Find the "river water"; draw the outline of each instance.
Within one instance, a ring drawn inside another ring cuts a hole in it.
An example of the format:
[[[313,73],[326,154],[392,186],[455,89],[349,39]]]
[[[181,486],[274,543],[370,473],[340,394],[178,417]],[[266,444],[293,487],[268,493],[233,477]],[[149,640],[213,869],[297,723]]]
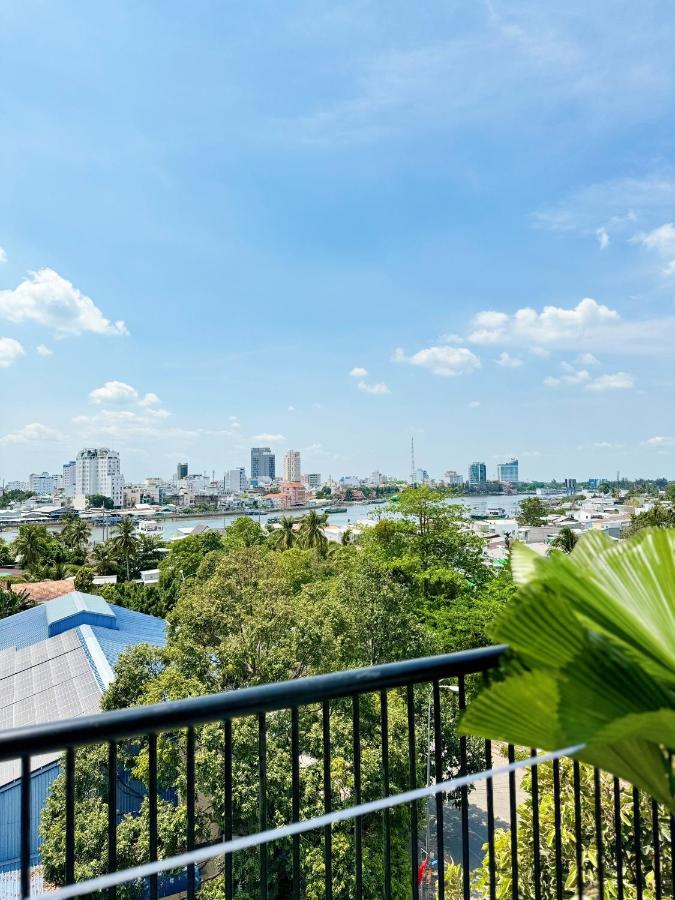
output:
[[[188,516],[177,518],[157,520],[163,530],[156,535],[169,539],[181,533],[180,529],[188,529],[200,524],[205,525],[213,529],[227,528],[240,514],[235,512],[221,515]],[[498,508],[503,509],[507,518],[512,518],[517,511],[520,502],[526,495],[499,495],[469,496],[454,498],[451,502],[464,505],[475,515],[486,515],[487,508]],[[385,504],[363,503],[347,507],[347,512],[330,513],[329,523],[342,526],[356,523],[364,519],[374,519],[383,514]],[[274,510],[251,518],[264,524],[270,516],[289,515],[296,518],[306,515],[307,510],[291,510],[287,512]],[[101,526],[92,528],[92,541],[97,543],[114,533],[110,527],[106,528],[105,536]],[[8,542],[14,539],[16,532],[13,528],[0,532],[0,537]]]

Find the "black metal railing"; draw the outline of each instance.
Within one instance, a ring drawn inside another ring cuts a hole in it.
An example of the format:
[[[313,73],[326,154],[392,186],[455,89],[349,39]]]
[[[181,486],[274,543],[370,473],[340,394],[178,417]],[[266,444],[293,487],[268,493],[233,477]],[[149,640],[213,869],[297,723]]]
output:
[[[376,771],[379,797],[466,776],[479,768],[492,770],[496,749],[492,742],[457,736],[441,691],[446,687],[455,692],[456,714],[461,713],[482,678],[490,677],[507,648],[492,648],[377,666],[143,707],[136,707],[0,733],[0,762],[20,759],[20,856],[18,894],[28,898],[31,889],[31,756],[62,752],[65,834],[62,885],[74,885],[76,876],[77,756],[91,745],[106,745],[107,857],[105,870],[118,872],[119,769],[130,740],[142,741],[147,760],[148,859],[136,862],[156,862],[160,853],[158,740],[180,735],[181,782],[185,811],[184,853],[212,844],[223,866],[202,876],[195,860],[185,865],[187,898],[194,898],[205,878],[222,877],[227,900],[238,892],[232,853],[222,853],[222,841],[233,841],[236,818],[234,767],[237,758],[232,724],[248,716],[257,721],[257,828],[260,833],[270,829],[270,797],[268,730],[272,713],[289,712],[290,786],[290,822],[301,821],[304,764],[314,767],[321,814],[332,815],[337,804],[360,807],[366,786],[373,799],[372,778],[363,773]],[[468,898],[502,894],[506,877],[512,898],[581,896],[590,889],[599,896],[660,898],[673,895],[673,816],[615,779],[611,784],[611,801],[605,792],[608,777],[589,769],[590,794],[581,784],[587,768],[555,759],[550,769],[527,763],[527,792],[520,785],[516,767],[523,753],[510,745],[504,751],[511,767],[505,779],[508,836],[502,834],[495,812],[494,778],[484,780],[485,835],[472,833],[470,785],[464,781],[447,802],[442,793],[407,803],[407,876],[402,880],[400,841],[393,845],[394,818],[400,836],[401,811],[387,808],[378,813],[378,849],[381,843],[381,884],[364,879],[364,855],[372,859],[363,814],[352,817],[349,853],[349,884],[345,887],[345,852],[335,859],[332,824],[321,825],[312,848],[321,847],[323,896],[331,900],[335,894],[336,865],[340,867],[340,897]],[[197,757],[203,728],[212,722],[222,726],[222,811],[218,835],[198,833],[198,813],[210,801],[199,792]],[[330,722],[338,704],[348,711],[349,796],[337,796],[332,777],[335,741]],[[302,835],[290,836],[288,896],[303,897],[305,880]],[[302,760],[301,710],[313,710],[308,728],[316,726],[322,759]],[[407,772],[392,774],[392,711],[397,735],[407,732]],[[268,842],[258,846],[257,877],[260,898],[271,895]],[[376,726],[379,744],[375,756],[361,733],[368,701],[369,735]],[[161,891],[156,870],[137,889],[155,900]],[[450,854],[447,849],[456,814],[461,849]],[[542,831],[552,812],[553,847],[543,846]],[[523,858],[518,821],[526,829],[532,857]],[[613,803],[614,834],[607,831],[608,801]],[[569,787],[574,800],[568,810],[562,795]],[[420,814],[423,810],[427,836],[420,837]],[[550,796],[541,785],[550,772]],[[109,900],[116,900],[117,886],[108,887]],[[432,870],[430,831],[435,848]],[[632,810],[626,808],[625,796],[632,798]],[[644,803],[649,803],[649,820],[645,820]],[[526,801],[527,816],[518,812]],[[277,884],[275,896],[286,895]],[[647,833],[651,846],[642,848]],[[474,862],[477,849],[483,862]]]

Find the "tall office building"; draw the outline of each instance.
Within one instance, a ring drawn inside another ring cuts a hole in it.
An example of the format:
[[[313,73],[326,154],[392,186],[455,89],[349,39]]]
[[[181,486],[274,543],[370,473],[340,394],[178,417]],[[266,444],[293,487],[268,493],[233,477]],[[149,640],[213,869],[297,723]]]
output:
[[[72,460],[63,465],[62,473],[64,497],[67,498],[72,498],[75,496],[76,484],[76,461]]]
[[[566,494],[570,496],[577,494],[577,478],[565,478],[564,482]]]
[[[315,490],[321,487],[321,477],[320,473],[306,473],[302,478],[303,482],[308,489]]]
[[[226,471],[224,481],[224,489],[226,493],[240,494],[247,490],[248,486],[248,482],[246,476],[246,472],[244,466]]]
[[[463,481],[462,476],[454,470],[447,470],[444,474],[442,480],[447,484],[453,486],[458,486],[462,485]]]
[[[32,473],[29,477],[29,490],[35,494],[53,496],[59,484],[59,475],[52,475],[45,471],[40,474]]]
[[[251,464],[250,471],[252,480],[256,480],[260,478],[268,478],[274,481],[275,475],[275,456],[270,447],[253,447],[251,450]]]
[[[289,450],[285,455],[283,461],[283,476],[285,482],[301,482],[301,459],[299,451]]]
[[[188,462],[182,462],[177,464],[176,473],[176,480],[180,481],[181,480],[187,478],[188,474]]]
[[[485,484],[487,480],[487,475],[486,464],[483,462],[472,462],[469,467],[469,483],[472,485],[476,485]]]
[[[514,484],[519,481],[519,464],[518,459],[512,458],[510,461],[502,464],[498,464],[497,469],[497,480],[503,483]]]
[[[86,448],[77,453],[76,464],[75,489],[74,504],[77,509],[85,509],[88,496],[99,494],[111,498],[115,507],[121,507],[123,503],[124,478],[121,473],[119,452],[106,448]]]

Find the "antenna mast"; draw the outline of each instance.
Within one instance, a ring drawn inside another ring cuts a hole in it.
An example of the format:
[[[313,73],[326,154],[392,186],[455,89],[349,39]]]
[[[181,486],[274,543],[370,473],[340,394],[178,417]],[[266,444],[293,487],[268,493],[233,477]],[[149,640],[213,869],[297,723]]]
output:
[[[410,482],[411,486],[416,487],[416,473],[415,458],[414,441],[414,437],[415,436],[411,435],[410,462],[411,466],[410,473]]]

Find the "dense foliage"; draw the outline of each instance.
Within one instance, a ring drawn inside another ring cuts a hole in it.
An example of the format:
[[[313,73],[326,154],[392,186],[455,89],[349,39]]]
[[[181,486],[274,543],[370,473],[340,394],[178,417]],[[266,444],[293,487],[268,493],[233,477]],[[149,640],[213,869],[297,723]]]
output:
[[[163,613],[169,621],[166,648],[135,647],[123,656],[103,701],[106,710],[163,701],[484,644],[491,621],[514,593],[508,570],[495,571],[485,558],[483,542],[469,530],[463,512],[425,488],[407,491],[355,543],[326,544],[320,515],[309,515],[295,528],[282,525],[269,533],[249,518],[238,519],[223,536],[209,532],[172,543],[160,566],[160,584],[154,588],[132,583],[100,588],[108,599],[147,612]],[[101,872],[105,865],[106,819],[105,768],[99,748],[77,753],[77,878]],[[210,725],[198,728],[196,774],[199,798],[198,827],[201,838],[223,832],[222,726]],[[235,754],[235,834],[257,830],[258,726],[254,718],[233,722]],[[177,803],[161,803],[161,853],[167,855],[185,847],[184,734],[160,739],[160,787],[177,789]],[[267,752],[269,825],[290,820],[289,714],[268,715]],[[300,749],[302,756],[302,818],[322,812],[322,712],[314,706],[300,710]],[[331,770],[334,804],[354,803],[351,703],[331,702]],[[361,698],[362,777],[364,798],[380,795],[381,781],[378,697]],[[63,780],[57,779],[43,818],[43,858],[48,882],[63,882]],[[390,779],[393,792],[407,787],[407,739],[405,697],[399,691],[389,692]],[[334,897],[353,897],[353,832],[347,825],[335,828],[333,839]],[[364,819],[364,893],[377,896],[382,880],[382,817]],[[148,857],[147,805],[138,816],[125,815],[118,829],[120,866]],[[407,895],[409,810],[399,809],[391,813],[395,897]],[[324,896],[321,835],[303,837],[303,896],[317,898]],[[270,897],[289,895],[289,846],[270,847]],[[258,896],[257,852],[235,856],[235,877],[239,898]],[[455,726],[456,704],[449,699],[443,710],[445,775],[455,774],[460,764]],[[141,783],[147,783],[147,746],[142,740],[120,748],[125,766]],[[425,686],[414,693],[418,733],[425,734],[429,691]],[[203,885],[206,897],[222,895],[221,877]],[[418,763],[421,784],[428,747],[420,740]],[[479,766],[478,749],[469,741],[469,759]]]

